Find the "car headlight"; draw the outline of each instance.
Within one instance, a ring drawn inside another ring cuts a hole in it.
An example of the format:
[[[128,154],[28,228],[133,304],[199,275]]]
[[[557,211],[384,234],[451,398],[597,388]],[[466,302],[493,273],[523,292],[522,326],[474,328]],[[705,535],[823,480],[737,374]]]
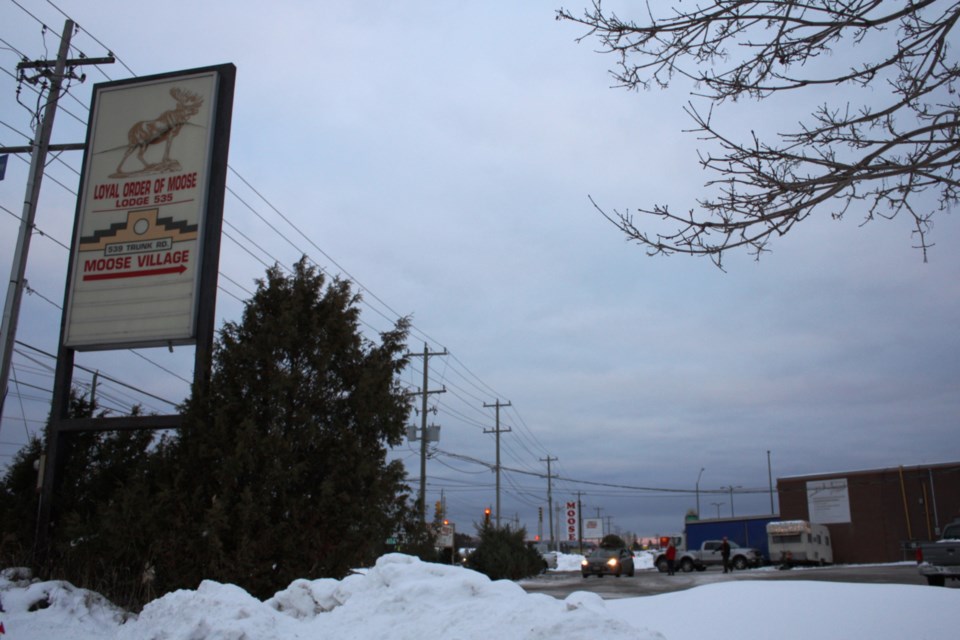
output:
[[[610,558],[607,562],[607,564],[611,567],[615,567],[617,566],[618,562],[617,558]]]
[[[589,564],[587,560],[585,559],[581,561],[581,566],[585,567]]]

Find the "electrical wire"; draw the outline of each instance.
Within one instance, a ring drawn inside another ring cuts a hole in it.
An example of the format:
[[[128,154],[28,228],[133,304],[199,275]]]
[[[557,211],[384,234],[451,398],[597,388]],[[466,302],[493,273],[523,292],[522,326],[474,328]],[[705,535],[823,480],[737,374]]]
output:
[[[468,368],[457,355],[448,350],[443,371],[444,386],[449,388],[450,394],[435,404],[461,425],[483,430],[489,424],[489,415],[481,406],[490,399],[505,397]],[[361,282],[313,240],[244,176],[232,166],[228,166],[229,173],[264,203],[270,211],[284,222],[315,251],[348,278],[363,293],[362,302],[366,308],[392,323],[402,316],[392,307]],[[504,450],[507,456],[523,465],[531,464],[524,459],[524,452],[536,458],[535,450],[546,451],[522,418],[517,408],[511,405],[510,412],[511,429],[517,434],[516,443],[505,443]],[[260,265],[269,268],[270,264],[260,256],[265,255],[274,263],[289,271],[287,266],[258,242],[254,242],[231,221],[231,215],[228,210],[224,218],[225,224],[231,231],[244,239],[246,243],[239,241],[231,234],[224,232],[225,236]],[[323,271],[328,272],[324,266],[313,259],[234,188],[228,186],[227,192],[277,236]],[[411,322],[411,334],[419,336],[436,345],[441,344]],[[86,29],[79,29],[87,36],[116,57],[93,33]],[[250,296],[250,292],[221,270],[222,276]],[[44,23],[17,2],[11,0],[44,27]],[[74,196],[76,192],[54,178],[46,175]],[[49,4],[65,17],[70,18],[57,5],[47,0]],[[118,56],[117,59],[131,75],[137,76]],[[241,302],[240,298],[219,286],[221,291]],[[187,379],[161,367],[165,371],[183,381]],[[31,139],[9,125],[4,124],[24,137]],[[72,114],[75,120],[85,123],[84,119]],[[67,165],[72,172],[79,173],[76,169]],[[373,326],[365,322],[365,326],[372,330]],[[531,470],[521,472],[536,475]],[[54,304],[50,299],[40,296],[48,302]],[[162,400],[167,403],[176,405],[170,400]],[[54,240],[64,248],[64,244]]]

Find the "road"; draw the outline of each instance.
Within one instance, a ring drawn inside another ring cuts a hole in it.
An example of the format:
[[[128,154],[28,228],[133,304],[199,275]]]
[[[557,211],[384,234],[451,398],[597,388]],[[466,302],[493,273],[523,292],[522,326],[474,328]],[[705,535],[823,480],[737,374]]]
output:
[[[681,573],[671,576],[652,570],[638,571],[634,577],[582,578],[578,572],[563,572],[551,571],[537,577],[519,582],[520,586],[530,593],[543,593],[561,599],[575,591],[591,591],[606,599],[652,595],[683,590],[702,585],[734,580],[803,580],[864,583],[926,585],[925,579],[918,575],[916,566],[913,562],[881,565],[844,565],[818,568],[783,570],[768,568],[741,571],[725,574],[719,569],[709,569],[703,572]],[[946,588],[960,589],[959,581],[948,581]]]

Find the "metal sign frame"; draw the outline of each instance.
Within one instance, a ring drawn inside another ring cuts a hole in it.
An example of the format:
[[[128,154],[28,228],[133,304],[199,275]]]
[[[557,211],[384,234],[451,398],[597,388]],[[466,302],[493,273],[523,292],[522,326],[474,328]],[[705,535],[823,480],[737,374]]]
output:
[[[236,67],[231,64],[213,66],[95,85],[91,115],[95,113],[98,92],[142,86],[177,88],[183,80],[200,77],[212,79],[213,104],[207,105],[211,112],[208,151],[200,170],[206,174],[202,218],[196,231],[200,254],[196,272],[195,303],[191,303],[190,335],[179,334],[174,336],[151,335],[145,338],[68,343],[68,325],[72,300],[72,285],[84,268],[75,256],[87,230],[82,227],[81,212],[91,195],[86,187],[94,159],[90,157],[98,151],[92,143],[95,128],[93,115],[87,133],[81,182],[84,188],[78,201],[67,280],[49,429],[39,517],[38,544],[43,553],[52,521],[54,497],[63,463],[63,439],[72,432],[178,428],[182,422],[181,414],[69,419],[68,413],[75,354],[78,349],[112,349],[170,344],[195,344],[193,393],[203,392],[209,380],[215,327],[215,304]],[[167,103],[153,106],[157,123],[152,134],[142,137],[147,143],[167,147],[173,130],[178,124],[176,115],[167,117],[166,138],[162,129]],[[150,128],[139,121],[125,124],[130,130],[130,144],[120,152],[126,154],[115,172],[126,183],[124,163],[134,156],[147,169],[153,159],[133,143],[135,127]],[[158,175],[151,176],[151,195],[163,195],[168,191],[162,188],[158,194],[152,188],[153,182],[163,174],[183,176],[183,172],[163,171],[156,167]],[[171,242],[153,247],[175,251],[177,247]],[[181,111],[179,127],[188,127],[189,120]],[[126,214],[140,210],[131,208],[118,215],[136,220]],[[112,222],[103,228],[107,233],[118,223]],[[159,162],[168,162],[171,158],[166,152]],[[166,90],[169,101],[173,91]]]
[[[94,86],[72,245],[64,314],[63,344],[73,349],[86,350],[193,343],[197,336],[197,306],[206,294],[199,280],[204,269],[205,243],[217,240],[205,228],[208,198],[213,190],[211,183],[215,143],[220,70],[209,68],[100,84]]]

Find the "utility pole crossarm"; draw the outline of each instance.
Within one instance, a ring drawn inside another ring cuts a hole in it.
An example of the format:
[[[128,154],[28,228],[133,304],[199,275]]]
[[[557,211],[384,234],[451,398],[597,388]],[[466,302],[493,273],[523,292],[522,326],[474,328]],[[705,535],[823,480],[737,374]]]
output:
[[[114,56],[108,55],[108,57],[67,59],[63,61],[64,67],[70,67],[86,65],[112,64],[116,61]],[[40,61],[24,61],[17,64],[17,70],[28,69],[47,69],[56,65],[59,61],[50,61],[42,60]]]
[[[46,147],[48,151],[84,151],[86,147],[85,143],[65,143],[63,144],[50,144]],[[34,144],[21,146],[5,147],[0,146],[0,153],[12,153],[10,154],[32,153],[35,148]]]
[[[25,69],[41,69],[45,71],[38,75],[53,78],[57,83],[58,90],[63,78],[78,79],[83,83],[85,76],[78,78],[72,72],[65,72],[65,69],[85,65],[91,65],[112,64],[116,61],[114,56],[108,55],[107,57],[66,59],[30,61],[24,61],[17,64],[17,70],[21,71]],[[85,143],[65,143],[63,144],[46,144],[46,151],[81,151],[86,149]],[[31,153],[38,148],[37,144],[6,147],[0,146],[0,153],[10,153],[14,154]],[[70,40],[65,28],[64,37]],[[22,78],[27,82],[36,83],[27,78]],[[54,104],[52,92],[50,104]]]

